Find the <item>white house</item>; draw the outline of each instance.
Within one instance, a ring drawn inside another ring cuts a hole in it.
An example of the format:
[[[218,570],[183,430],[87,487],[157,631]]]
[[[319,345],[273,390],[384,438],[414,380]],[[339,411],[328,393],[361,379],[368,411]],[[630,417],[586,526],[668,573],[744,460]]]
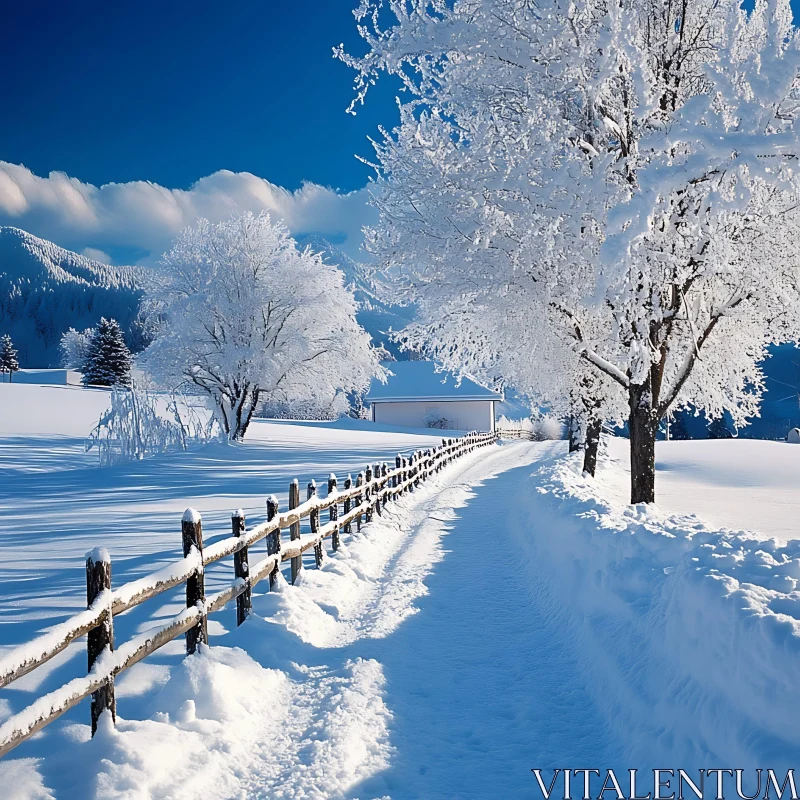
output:
[[[369,406],[372,421],[377,423],[420,428],[426,427],[470,431],[495,431],[495,405],[503,400],[502,394],[489,390],[466,378],[460,381],[450,373],[437,371],[435,363],[428,361],[386,362],[385,367],[393,373],[385,385],[374,379],[364,402]]]
[[[80,372],[70,369],[57,369],[22,369],[15,371],[11,377],[6,373],[0,374],[0,382],[9,382],[23,384],[64,385],[82,385],[82,376]]]

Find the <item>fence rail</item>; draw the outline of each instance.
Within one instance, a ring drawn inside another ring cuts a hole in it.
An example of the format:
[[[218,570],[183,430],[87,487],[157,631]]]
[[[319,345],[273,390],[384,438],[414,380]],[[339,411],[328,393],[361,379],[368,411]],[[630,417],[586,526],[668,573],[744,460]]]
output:
[[[396,457],[394,470],[385,463],[367,466],[353,485],[349,475],[340,491],[335,474],[329,477],[326,497],[319,497],[314,480],[307,485],[306,500],[301,504],[298,480],[291,481],[288,510],[282,513],[274,495],[266,499],[266,520],[247,531],[244,514],[239,510],[232,515],[232,535],[204,548],[201,515],[188,508],[181,522],[183,558],[149,575],[112,590],[111,560],[105,548],[97,548],[86,555],[87,608],[39,637],[0,657],[0,689],[48,662],[81,636],[87,635],[88,673],[45,695],[0,725],[0,758],[90,695],[92,735],[103,711],[116,715],[114,677],[181,635],[185,635],[187,654],[194,653],[200,643],[208,644],[207,617],[235,600],[237,626],[244,622],[251,610],[252,588],[267,577],[272,589],[282,562],[290,561],[293,584],[302,568],[302,554],[313,548],[317,568],[325,557],[324,541],[330,537],[333,551],[338,550],[341,532],[350,533],[354,522],[358,530],[397,497],[420,486],[422,482],[455,459],[498,440],[495,433],[472,433],[457,439],[443,439],[440,447]],[[184,583],[186,587],[186,608],[171,620],[130,639],[115,649],[113,617]],[[215,594],[206,597],[204,572],[206,566],[233,555],[234,579],[230,586]],[[250,566],[248,548],[266,538],[267,557]],[[311,533],[301,534],[301,520],[308,518]],[[282,540],[280,531],[289,529],[289,541]],[[322,511],[328,511],[328,522],[321,524]]]
[[[500,439],[520,439],[530,441],[537,441],[533,431],[519,427],[497,427],[497,437]]]

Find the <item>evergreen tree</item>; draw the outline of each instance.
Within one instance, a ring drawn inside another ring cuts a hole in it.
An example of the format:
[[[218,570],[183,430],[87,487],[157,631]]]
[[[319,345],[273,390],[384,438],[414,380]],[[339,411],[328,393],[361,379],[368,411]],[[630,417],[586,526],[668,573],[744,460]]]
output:
[[[733,438],[733,435],[726,425],[724,418],[721,416],[712,420],[707,427],[708,435],[708,439],[726,439]]]
[[[9,382],[11,382],[13,372],[19,370],[18,355],[11,338],[7,333],[0,338],[0,373],[8,372],[9,376]]]
[[[87,350],[83,373],[83,385],[113,386],[118,385],[130,385],[131,377],[132,356],[124,340],[121,328],[115,320],[102,318],[99,324],[93,333]]]
[[[674,440],[689,440],[691,437],[684,417],[682,413],[679,412],[674,415],[670,425],[670,437]]]

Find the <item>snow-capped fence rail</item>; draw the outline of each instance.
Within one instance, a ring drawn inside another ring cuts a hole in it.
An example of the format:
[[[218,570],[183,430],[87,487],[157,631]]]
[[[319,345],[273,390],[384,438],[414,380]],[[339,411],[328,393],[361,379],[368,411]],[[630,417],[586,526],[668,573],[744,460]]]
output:
[[[207,617],[236,600],[236,626],[242,624],[250,613],[252,588],[267,577],[272,588],[282,561],[290,561],[292,583],[303,568],[302,555],[313,548],[317,568],[325,557],[325,540],[330,538],[333,551],[340,547],[340,535],[371,521],[393,499],[420,486],[422,482],[455,459],[498,440],[497,433],[472,433],[457,439],[443,439],[440,447],[396,457],[394,470],[385,463],[367,466],[354,483],[348,475],[340,492],[335,474],[329,477],[326,497],[319,497],[315,482],[308,483],[305,503],[300,503],[299,481],[290,483],[288,511],[281,513],[275,496],[266,499],[266,520],[248,531],[242,510],[232,514],[232,535],[204,548],[201,515],[188,508],[181,522],[183,558],[145,577],[112,589],[111,559],[105,548],[97,548],[86,555],[87,609],[0,658],[0,689],[48,662],[78,638],[87,635],[88,675],[78,678],[45,695],[0,725],[0,758],[91,694],[91,719],[93,735],[103,710],[116,716],[114,677],[184,633],[188,655],[195,652],[200,643],[208,644]],[[114,649],[113,617],[182,584],[186,585],[186,608],[174,618],[133,638]],[[205,595],[204,568],[211,564],[233,555],[234,579],[228,588],[210,596]],[[249,547],[266,538],[267,557],[250,566]],[[309,519],[310,534],[301,534],[301,520]],[[289,529],[289,541],[283,540],[280,531]],[[321,512],[327,511],[328,520],[322,525]]]

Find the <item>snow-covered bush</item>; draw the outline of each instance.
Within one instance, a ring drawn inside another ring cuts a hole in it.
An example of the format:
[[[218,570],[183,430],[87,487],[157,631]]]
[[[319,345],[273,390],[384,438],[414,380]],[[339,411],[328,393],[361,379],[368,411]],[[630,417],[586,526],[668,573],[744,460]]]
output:
[[[340,392],[334,398],[332,402],[323,403],[315,399],[288,401],[267,401],[262,404],[257,411],[257,417],[272,419],[314,420],[327,421],[335,420],[348,413],[350,406],[346,396]]]
[[[177,450],[186,450],[220,438],[219,424],[205,406],[199,404],[197,399],[174,393],[170,395],[155,394],[134,386],[130,388],[117,386],[112,390],[110,407],[102,416],[87,442],[86,450],[97,449],[102,467]]]
[[[564,438],[564,426],[562,422],[552,415],[545,415],[534,423],[534,438],[540,441],[551,440],[559,440]]]
[[[79,331],[71,326],[62,336],[59,345],[61,366],[67,369],[82,371],[87,358],[90,342],[95,329],[91,328]]]
[[[423,418],[423,422],[425,427],[434,429],[447,430],[455,428],[455,424],[441,413],[438,411],[427,412]]]
[[[271,221],[269,215],[246,213],[214,225],[205,219],[184,231],[161,261],[161,269],[149,287],[147,303],[155,339],[142,356],[141,365],[168,386],[187,379],[211,398],[224,433],[232,440],[242,438],[260,402],[293,404],[298,401],[315,401],[320,407],[335,403],[338,394],[365,390],[374,375],[383,375],[379,354],[355,318],[356,306],[352,293],[345,288],[342,273],[309,249],[299,250],[284,224]]]

